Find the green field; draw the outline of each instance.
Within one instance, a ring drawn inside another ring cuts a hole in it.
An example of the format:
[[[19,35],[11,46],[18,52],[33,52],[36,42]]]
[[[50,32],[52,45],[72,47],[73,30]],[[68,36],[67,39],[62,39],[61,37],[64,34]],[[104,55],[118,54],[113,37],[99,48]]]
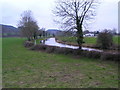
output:
[[[25,39],[19,38],[3,38],[3,53],[2,51],[3,57],[2,61],[3,66],[2,71],[3,69],[3,87],[6,88],[79,88],[118,88],[118,64],[114,62],[110,61],[103,61],[92,59],[82,57],[80,58],[67,55],[53,54],[49,54],[44,52],[32,51],[29,50],[23,46],[23,43]]]
[[[84,41],[85,43],[83,44],[91,45],[95,45],[97,40],[97,38],[95,37],[84,37]],[[76,37],[58,37],[59,40],[61,40],[65,42],[69,42],[75,44],[77,44],[76,39]],[[116,44],[120,44],[120,40],[119,42],[120,38],[120,36],[114,36],[113,38],[113,42]]]
[[[2,87],[2,38],[0,36],[0,87]]]

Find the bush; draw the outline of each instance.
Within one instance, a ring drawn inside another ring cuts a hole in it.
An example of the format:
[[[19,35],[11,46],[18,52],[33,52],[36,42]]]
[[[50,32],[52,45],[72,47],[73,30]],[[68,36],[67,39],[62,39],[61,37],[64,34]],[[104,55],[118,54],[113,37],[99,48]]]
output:
[[[46,52],[48,53],[52,53],[55,52],[55,51],[57,47],[51,46],[47,46],[46,48]]]
[[[55,50],[55,53],[62,54],[66,54],[64,55],[69,54],[73,54],[73,52],[74,50],[69,48],[59,47],[58,46]]]
[[[64,48],[66,49],[62,48],[65,50],[64,54],[73,54],[74,49],[68,48]]]
[[[36,45],[32,47],[31,46],[31,50],[39,50],[37,51],[42,50],[46,50],[47,46],[43,44],[39,44],[41,45]]]
[[[116,61],[120,61],[120,53],[116,53],[108,52],[103,52],[100,59],[103,60],[109,60]]]
[[[89,51],[85,50],[81,52],[83,53],[81,55],[89,58],[93,58],[97,59],[100,58],[101,54],[101,52],[93,51]]]
[[[100,33],[97,38],[97,45],[102,49],[110,49],[113,43],[113,39],[112,34],[106,31],[101,33]]]
[[[118,51],[120,51],[120,45],[118,45],[117,48]]]
[[[65,50],[65,49],[58,47],[57,49],[56,47],[55,53],[60,54],[64,54]]]
[[[30,41],[25,41],[24,44],[24,46],[28,48],[34,46],[34,43]]]
[[[73,51],[73,55],[82,55],[83,50],[78,49],[74,49]]]

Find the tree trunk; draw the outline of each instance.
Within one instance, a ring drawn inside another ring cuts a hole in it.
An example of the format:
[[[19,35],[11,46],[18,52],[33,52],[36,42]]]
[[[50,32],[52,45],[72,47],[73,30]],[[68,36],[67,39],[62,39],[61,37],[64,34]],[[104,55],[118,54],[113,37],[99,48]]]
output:
[[[81,50],[82,49],[82,45],[79,44],[79,49]]]
[[[82,49],[83,37],[82,26],[79,26],[77,33],[77,42],[79,46],[79,49]]]
[[[77,44],[78,42],[79,49],[82,49],[82,45],[83,37],[82,39],[79,35],[79,37],[77,37]]]
[[[78,17],[78,13],[76,9],[76,19],[77,31],[77,42],[79,46],[79,49],[82,49],[83,38],[82,25],[82,21],[81,23],[79,18]]]

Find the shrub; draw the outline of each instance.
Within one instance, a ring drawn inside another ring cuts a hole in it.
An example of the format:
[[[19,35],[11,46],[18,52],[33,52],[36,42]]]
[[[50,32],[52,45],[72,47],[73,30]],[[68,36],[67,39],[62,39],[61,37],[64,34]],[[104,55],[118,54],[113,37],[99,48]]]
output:
[[[30,41],[25,41],[24,44],[24,46],[28,48],[34,46],[34,43]]]
[[[65,50],[64,54],[73,54],[73,50],[75,49],[68,48],[63,49]]]
[[[36,45],[32,47],[31,46],[31,50],[46,50],[47,46],[43,44],[39,44],[41,45]]]
[[[109,60],[116,61],[120,61],[120,53],[116,53],[108,52],[103,52],[100,59],[103,60]]]
[[[73,51],[73,55],[82,55],[83,50],[78,49],[74,49]]]
[[[62,54],[66,54],[64,55],[69,54],[73,54],[73,49],[61,47],[57,47],[55,50],[55,53]]]
[[[64,50],[59,47],[55,49],[57,50],[54,51],[54,53],[62,54],[64,52],[61,50]]]
[[[120,45],[117,46],[118,51],[120,51]]]
[[[97,59],[100,58],[101,54],[101,52],[93,51],[89,51],[85,50],[81,52],[83,53],[81,55],[89,58],[93,58]]]
[[[96,52],[96,50],[93,54],[93,57],[91,58],[96,58],[97,59],[101,57],[101,52]]]
[[[46,48],[46,52],[49,53],[53,53],[55,51],[56,47],[52,46],[47,46]]]
[[[97,38],[97,44],[100,48],[105,49],[110,49],[110,47],[111,47],[113,43],[113,39],[112,34],[106,31],[101,33],[100,33]]]

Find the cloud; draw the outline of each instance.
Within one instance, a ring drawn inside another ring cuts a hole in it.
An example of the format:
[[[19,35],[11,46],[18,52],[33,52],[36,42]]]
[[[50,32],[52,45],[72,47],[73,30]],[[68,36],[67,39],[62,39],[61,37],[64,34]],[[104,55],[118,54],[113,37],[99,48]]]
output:
[[[3,18],[2,22],[3,24],[7,24],[11,25],[16,26],[18,21],[19,21],[20,15],[23,11],[27,10],[31,10],[33,12],[34,18],[38,21],[38,25],[39,23],[40,27],[44,27],[49,28],[54,26],[52,21],[52,17],[51,13],[52,13],[51,11],[53,7],[54,1],[55,0],[4,0],[0,3],[2,3],[2,20]],[[54,28],[56,28],[55,26]]]
[[[33,13],[34,17],[38,22],[39,27],[44,27],[48,29],[49,28],[58,28],[53,21],[54,17],[52,15],[52,9],[54,9],[55,0],[2,0],[2,1],[0,0],[0,4],[2,5],[0,5],[2,8],[2,12],[1,10],[0,15],[2,15],[2,23],[0,20],[0,23],[7,24],[11,25],[16,26],[20,18],[21,13],[26,10],[31,10]],[[117,8],[117,2],[120,0],[102,0],[100,5],[97,10],[97,15],[94,23],[92,24],[91,29],[92,30],[96,30],[106,28],[117,28],[117,24],[118,14],[117,10],[118,6]]]
[[[118,29],[118,3],[116,2],[114,2],[106,0],[108,2],[102,2],[97,12],[96,22],[94,23],[93,27],[95,30],[104,29],[106,28],[111,29],[115,28]]]

